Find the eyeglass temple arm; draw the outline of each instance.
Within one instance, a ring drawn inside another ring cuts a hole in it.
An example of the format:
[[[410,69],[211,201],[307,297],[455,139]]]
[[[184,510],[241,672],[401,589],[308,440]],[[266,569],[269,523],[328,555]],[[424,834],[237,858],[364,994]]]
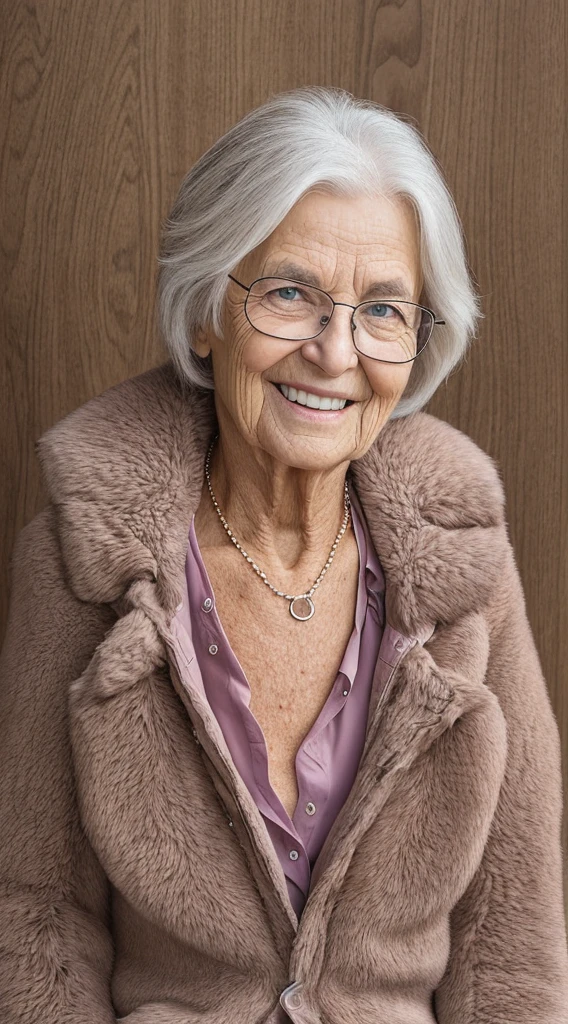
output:
[[[226,275],[235,283],[236,283],[242,288],[245,290],[249,291],[250,289],[240,282],[230,274]]]

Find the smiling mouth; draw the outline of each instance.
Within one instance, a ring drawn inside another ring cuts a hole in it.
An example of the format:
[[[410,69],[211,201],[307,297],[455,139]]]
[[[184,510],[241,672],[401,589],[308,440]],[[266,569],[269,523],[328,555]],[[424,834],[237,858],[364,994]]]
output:
[[[316,410],[327,411],[338,411],[350,405],[354,404],[352,400],[319,396],[303,390],[298,390],[283,384],[278,384],[273,384],[288,401]]]

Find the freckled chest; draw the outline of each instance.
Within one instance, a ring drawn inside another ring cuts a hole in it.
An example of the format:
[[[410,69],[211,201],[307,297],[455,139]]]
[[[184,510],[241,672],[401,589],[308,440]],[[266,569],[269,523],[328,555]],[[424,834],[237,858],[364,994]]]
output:
[[[201,554],[214,592],[217,612],[228,641],[244,672],[251,689],[250,708],[262,729],[267,746],[270,781],[291,817],[298,798],[295,768],[295,759],[299,746],[318,716],[332,688],[354,624],[358,582],[359,560],[357,544],[352,531],[348,530],[342,539],[331,567],[313,596],[316,612],[309,621],[299,623],[288,613],[289,602],[273,594],[244,560],[229,548],[203,548]],[[279,587],[279,581],[269,581]]]

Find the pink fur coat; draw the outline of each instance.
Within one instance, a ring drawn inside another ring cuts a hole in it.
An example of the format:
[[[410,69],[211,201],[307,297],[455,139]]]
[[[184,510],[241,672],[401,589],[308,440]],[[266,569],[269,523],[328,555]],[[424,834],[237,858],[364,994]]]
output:
[[[376,707],[370,709],[365,748],[355,783],[323,847],[324,868],[298,922],[288,899],[285,878],[259,812],[237,772],[207,703],[191,697],[184,676],[192,667],[177,655],[170,624],[180,598],[190,517],[200,501],[205,451],[216,422],[212,394],[182,388],[169,363],[108,389],[54,425],[35,444],[50,501],[18,535],[13,554],[10,613],[0,664],[0,1021],[4,1024],[272,1024],[289,1020],[303,1024],[568,1024],[568,960],[562,893],[560,737],[526,613],[523,592],[507,530],[503,489],[494,461],[465,434],[425,412],[387,423],[368,453],[352,465],[354,483],[385,573],[387,621],[401,634],[415,638],[390,673]]]

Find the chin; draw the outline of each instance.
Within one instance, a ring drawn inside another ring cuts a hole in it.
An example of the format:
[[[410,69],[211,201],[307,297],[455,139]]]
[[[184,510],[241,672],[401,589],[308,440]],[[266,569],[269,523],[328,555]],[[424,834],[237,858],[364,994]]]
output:
[[[355,444],[344,439],[330,437],[306,436],[290,434],[287,438],[273,435],[269,437],[261,433],[258,437],[258,444],[264,451],[278,461],[293,468],[312,471],[331,469],[342,463],[350,461],[354,457],[358,457]]]

